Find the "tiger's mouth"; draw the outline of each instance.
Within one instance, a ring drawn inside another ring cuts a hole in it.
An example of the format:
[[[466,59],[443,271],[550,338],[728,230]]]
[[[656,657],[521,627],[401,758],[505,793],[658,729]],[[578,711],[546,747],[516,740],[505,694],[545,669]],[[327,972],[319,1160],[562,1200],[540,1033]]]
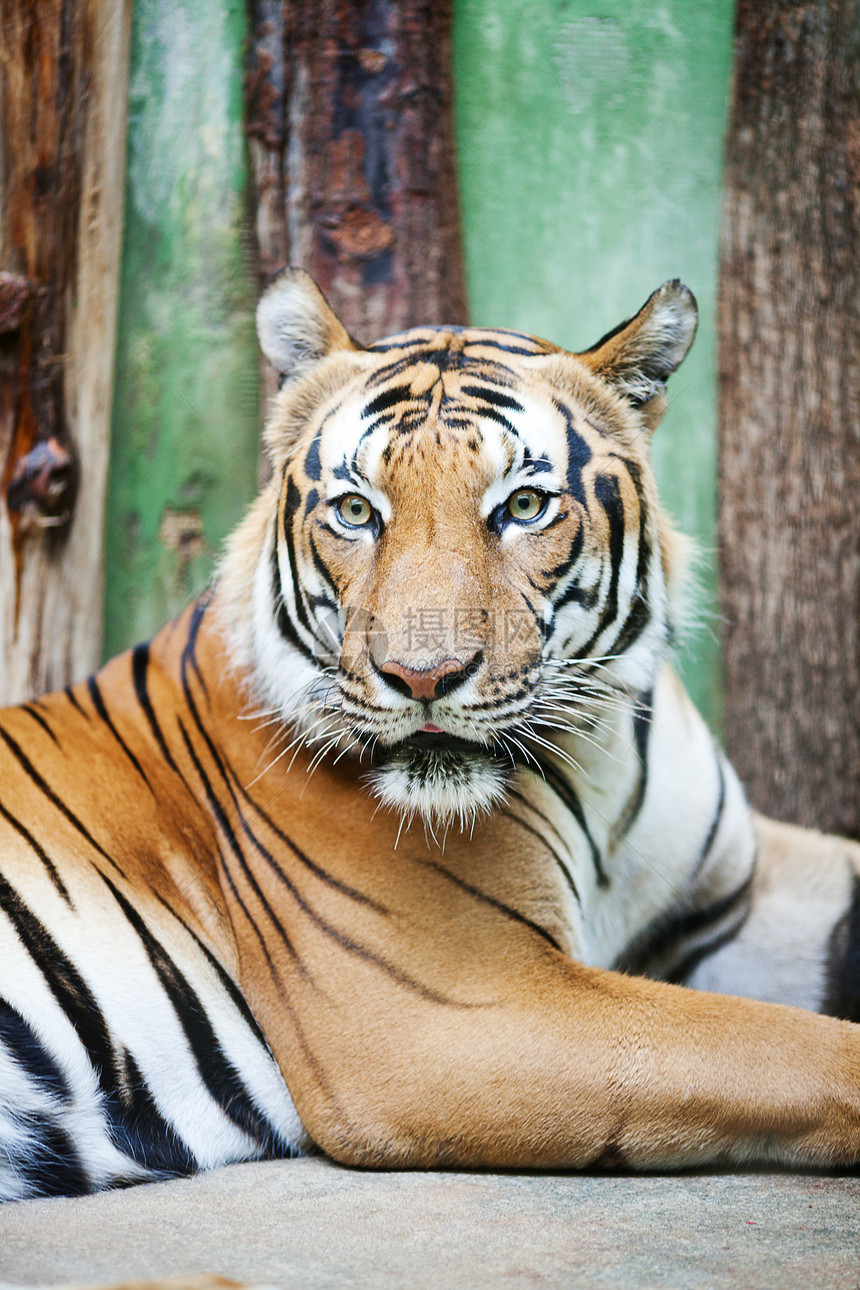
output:
[[[458,821],[462,827],[471,826],[479,815],[488,813],[503,800],[505,787],[513,769],[511,761],[500,749],[442,732],[418,731],[397,743],[374,751],[372,770],[369,777],[372,791],[386,805],[410,817],[417,814],[444,827]]]
[[[470,755],[485,753],[489,750],[486,745],[459,737],[442,730],[427,731],[422,728],[393,747],[396,752],[405,749],[416,753],[427,752],[446,752]]]

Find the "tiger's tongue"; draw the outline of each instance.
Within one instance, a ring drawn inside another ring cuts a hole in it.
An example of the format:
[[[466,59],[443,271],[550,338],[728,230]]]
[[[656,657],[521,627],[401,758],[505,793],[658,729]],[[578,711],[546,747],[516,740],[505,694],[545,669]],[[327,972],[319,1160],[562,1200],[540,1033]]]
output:
[[[445,734],[443,729],[431,723],[427,723],[420,728],[419,733]]]

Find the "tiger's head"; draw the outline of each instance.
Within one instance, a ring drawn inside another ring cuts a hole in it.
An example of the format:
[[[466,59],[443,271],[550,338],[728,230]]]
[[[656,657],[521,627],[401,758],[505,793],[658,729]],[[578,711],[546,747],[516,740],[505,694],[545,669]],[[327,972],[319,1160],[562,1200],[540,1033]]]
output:
[[[671,635],[675,538],[659,508],[649,456],[649,434],[665,409],[665,382],[692,344],[697,316],[693,295],[676,280],[659,288],[636,315],[586,352],[574,355],[533,337],[507,331],[449,327],[418,328],[362,348],[353,342],[308,275],[292,269],[279,277],[261,299],[257,324],[264,353],[284,378],[265,433],[275,473],[229,547],[221,576],[221,598],[235,657],[260,702],[322,756],[354,756],[365,761],[373,791],[389,806],[432,822],[467,821],[501,800],[511,771],[560,730],[588,729],[600,691],[647,692]]]

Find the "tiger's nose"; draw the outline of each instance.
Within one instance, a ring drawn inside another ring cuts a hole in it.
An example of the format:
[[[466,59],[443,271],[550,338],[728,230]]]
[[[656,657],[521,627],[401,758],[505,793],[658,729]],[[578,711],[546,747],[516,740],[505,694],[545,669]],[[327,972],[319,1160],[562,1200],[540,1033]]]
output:
[[[453,691],[478,670],[483,656],[480,650],[467,663],[451,657],[428,669],[416,669],[394,660],[388,660],[377,668],[389,685],[399,693],[417,700],[429,702]]]

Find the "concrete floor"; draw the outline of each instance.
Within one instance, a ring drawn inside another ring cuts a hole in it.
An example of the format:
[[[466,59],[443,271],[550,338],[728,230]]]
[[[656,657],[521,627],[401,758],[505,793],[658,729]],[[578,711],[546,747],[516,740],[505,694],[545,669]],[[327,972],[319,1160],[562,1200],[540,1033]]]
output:
[[[22,1202],[0,1208],[0,1282],[28,1286],[212,1273],[284,1288],[316,1288],[515,1287],[733,1288],[827,1290],[860,1287],[860,1182],[859,1178],[776,1174],[625,1176],[365,1173],[343,1169],[320,1158],[231,1167],[192,1178],[89,1197]]]

